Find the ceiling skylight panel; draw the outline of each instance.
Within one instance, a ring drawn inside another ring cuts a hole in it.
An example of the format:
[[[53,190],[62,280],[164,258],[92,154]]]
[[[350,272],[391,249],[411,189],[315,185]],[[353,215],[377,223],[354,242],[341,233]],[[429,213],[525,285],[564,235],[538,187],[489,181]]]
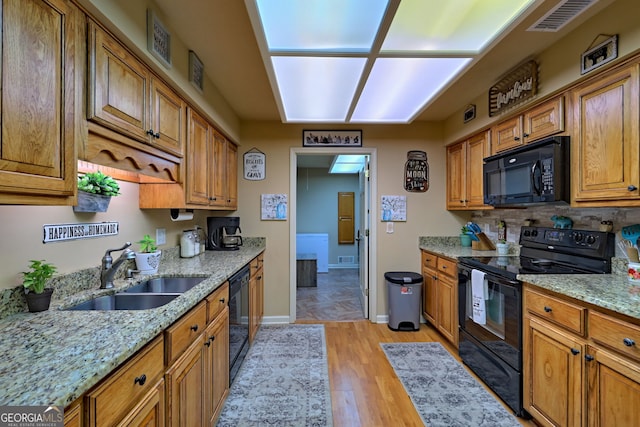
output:
[[[527,9],[536,0],[448,0],[444,1],[402,0],[383,44],[382,51],[459,52],[470,52],[477,53],[489,43],[517,17]]]
[[[388,4],[387,0],[256,0],[257,6],[268,47],[271,52],[280,51],[313,51],[336,52],[369,52]]]
[[[287,121],[323,121],[344,122],[350,105],[365,64],[366,58],[324,57],[275,57],[271,58]]]
[[[405,123],[414,117],[434,95],[456,75],[470,60],[470,58],[378,58],[375,63],[351,119],[352,122],[372,122]]]

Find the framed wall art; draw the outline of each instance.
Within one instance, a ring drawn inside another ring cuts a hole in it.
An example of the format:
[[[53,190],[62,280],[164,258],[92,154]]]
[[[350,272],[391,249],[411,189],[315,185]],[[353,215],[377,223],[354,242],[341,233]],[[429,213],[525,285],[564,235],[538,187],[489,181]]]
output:
[[[194,51],[190,50],[189,53],[189,80],[193,86],[197,88],[201,93],[203,92],[204,78],[204,65],[195,53]]]
[[[287,209],[288,205],[287,194],[261,194],[261,220],[287,220]]]
[[[602,42],[594,46],[594,43],[603,36],[608,36],[600,34],[592,43],[590,47],[581,56],[581,74],[587,73],[617,58],[618,54],[618,49],[617,47],[618,39],[617,35],[610,36]]]
[[[149,51],[167,68],[171,68],[171,35],[166,27],[152,9],[147,9],[147,45]]]
[[[362,147],[362,130],[303,130],[303,146],[306,147],[332,146],[333,147],[339,146],[344,147]]]

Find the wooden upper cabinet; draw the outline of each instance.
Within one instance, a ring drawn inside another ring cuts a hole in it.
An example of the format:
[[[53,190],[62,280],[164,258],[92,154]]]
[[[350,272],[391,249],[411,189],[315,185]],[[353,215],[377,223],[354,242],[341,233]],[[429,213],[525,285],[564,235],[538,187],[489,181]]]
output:
[[[483,188],[483,159],[489,156],[490,136],[490,131],[484,131],[472,136],[469,139],[447,147],[447,210],[487,209],[492,207],[484,205]]]
[[[175,92],[151,73],[147,66],[131,54],[122,44],[93,22],[89,22],[89,65],[87,118],[105,127],[153,147],[179,157],[183,155],[185,114],[186,104]]]
[[[571,143],[573,203],[577,205],[603,206],[607,205],[626,206],[638,205],[640,198],[640,182],[639,151],[640,139],[639,130],[640,114],[638,88],[639,74],[637,63],[623,69],[608,73],[573,89],[574,130]]]
[[[77,174],[76,157],[76,142],[81,138],[79,116],[80,106],[75,97],[82,92],[82,80],[78,77],[84,61],[82,14],[69,0],[3,0],[0,7],[2,32],[1,95],[0,186],[0,203],[18,204],[71,205],[75,203]]]
[[[559,133],[565,130],[564,96],[559,96],[536,106],[515,117],[510,118],[495,125],[493,129],[493,137],[491,147],[491,154],[495,154],[533,142],[545,137]]]
[[[214,168],[212,176],[213,180],[212,184],[213,192],[213,198],[211,201],[211,205],[229,208],[237,208],[237,147],[232,143],[226,139],[223,135],[216,131],[214,134],[214,141],[213,160]]]
[[[206,120],[193,110],[189,108],[188,113],[188,145],[186,162],[187,162],[185,183],[187,204],[208,205],[210,201],[209,191],[210,183],[210,174],[211,170],[210,163],[210,158],[213,152],[213,130]]]

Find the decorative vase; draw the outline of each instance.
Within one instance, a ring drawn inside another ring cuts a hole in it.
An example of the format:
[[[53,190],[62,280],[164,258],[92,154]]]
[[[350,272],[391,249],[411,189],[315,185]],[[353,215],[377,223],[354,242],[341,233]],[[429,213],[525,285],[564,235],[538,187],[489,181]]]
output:
[[[74,212],[106,212],[108,208],[111,196],[107,196],[99,194],[88,193],[84,191],[78,191],[78,204],[73,207]]]
[[[471,247],[472,243],[471,235],[464,233],[459,235],[460,238],[461,246],[466,247]]]
[[[141,253],[137,252],[135,253],[136,259],[136,264],[137,270],[139,270],[141,274],[152,274],[157,272],[159,266],[161,255],[161,251],[157,250],[156,252],[150,253]]]
[[[39,312],[48,310],[51,300],[53,289],[51,288],[45,288],[42,293],[27,292],[25,295],[29,312]]]

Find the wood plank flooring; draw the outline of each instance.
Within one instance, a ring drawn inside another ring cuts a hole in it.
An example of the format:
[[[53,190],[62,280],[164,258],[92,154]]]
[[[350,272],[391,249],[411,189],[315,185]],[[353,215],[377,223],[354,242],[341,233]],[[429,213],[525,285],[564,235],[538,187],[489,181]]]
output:
[[[317,287],[308,287],[298,288],[296,294],[296,318],[302,320],[329,320],[342,321],[363,319],[363,312],[359,297],[360,290],[359,285],[359,269],[329,269],[329,273],[317,273]]]
[[[363,318],[360,310],[357,319],[350,319],[355,313],[355,306],[359,307],[358,284],[338,283],[345,282],[347,273],[341,270],[332,271],[323,278],[318,277],[318,290],[302,295],[298,288],[298,323],[320,323],[325,324],[334,427],[424,426],[403,386],[388,362],[379,344],[385,342],[440,342],[458,360],[457,350],[434,329],[423,323],[419,331],[399,332],[390,330],[386,324],[375,324]],[[536,426],[533,422],[521,420],[523,426]],[[348,292],[352,292],[352,301],[345,301]],[[321,286],[323,280],[327,282]]]

